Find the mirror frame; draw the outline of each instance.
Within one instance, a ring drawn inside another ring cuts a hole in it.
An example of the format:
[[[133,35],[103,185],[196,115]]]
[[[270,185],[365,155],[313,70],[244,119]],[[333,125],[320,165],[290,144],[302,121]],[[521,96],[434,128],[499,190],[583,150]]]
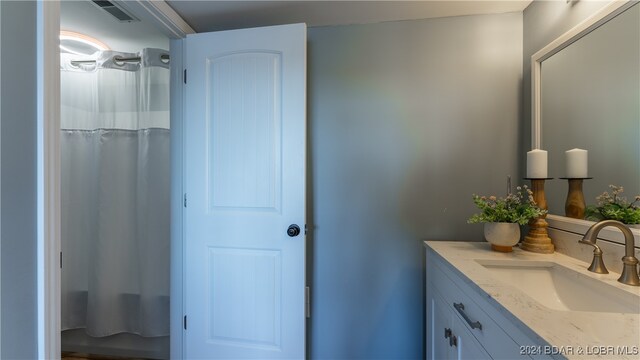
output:
[[[532,55],[531,60],[532,98],[531,139],[532,149],[539,149],[542,143],[541,118],[541,63],[545,60],[562,50],[639,2],[635,0],[613,0],[613,1]],[[570,218],[563,216],[550,214],[546,217],[550,227],[583,235],[594,222],[590,221]],[[600,232],[599,238],[624,245],[624,237],[618,229],[609,227]],[[635,247],[640,248],[640,229],[631,229],[635,238]]]

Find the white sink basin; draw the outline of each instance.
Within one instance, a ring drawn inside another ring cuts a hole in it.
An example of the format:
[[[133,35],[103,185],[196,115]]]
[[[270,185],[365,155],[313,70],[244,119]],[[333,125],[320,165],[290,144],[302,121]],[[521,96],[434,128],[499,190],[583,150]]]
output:
[[[640,297],[634,294],[615,287],[602,281],[595,279],[553,262],[545,261],[482,260],[475,261],[488,270],[493,277],[520,290],[547,308],[563,311],[579,311],[640,314]]]

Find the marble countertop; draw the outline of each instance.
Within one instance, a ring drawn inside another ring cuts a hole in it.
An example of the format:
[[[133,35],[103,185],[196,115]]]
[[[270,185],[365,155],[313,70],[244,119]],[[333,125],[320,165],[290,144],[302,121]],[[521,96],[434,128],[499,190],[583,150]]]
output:
[[[587,271],[588,264],[557,252],[552,254],[540,254],[528,252],[517,248],[511,253],[503,253],[492,251],[488,242],[435,241],[425,241],[425,245],[433,250],[460,272],[461,277],[474,287],[486,293],[488,299],[497,310],[509,318],[516,318],[531,331],[554,348],[560,349],[567,358],[640,359],[640,301],[637,314],[630,314],[578,311],[563,311],[550,309],[545,307],[519,289],[493,278],[487,269],[475,260],[508,260],[551,261],[636,295],[640,298],[640,288],[622,284],[617,281],[619,274],[612,272],[608,274],[597,274]]]

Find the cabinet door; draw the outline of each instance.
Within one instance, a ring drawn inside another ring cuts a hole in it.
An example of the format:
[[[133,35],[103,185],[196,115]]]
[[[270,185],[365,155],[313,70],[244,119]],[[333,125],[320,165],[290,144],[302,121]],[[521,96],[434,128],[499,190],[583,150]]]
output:
[[[435,291],[433,287],[427,287],[427,319],[428,323],[427,328],[427,360],[437,360],[454,359],[455,354],[451,345],[449,339],[446,335],[453,336],[451,328],[451,318],[453,314],[441,298]]]

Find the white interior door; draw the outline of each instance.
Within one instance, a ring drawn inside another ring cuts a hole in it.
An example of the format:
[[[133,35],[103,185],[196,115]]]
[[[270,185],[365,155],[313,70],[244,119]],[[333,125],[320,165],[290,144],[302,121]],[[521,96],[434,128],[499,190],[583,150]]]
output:
[[[186,62],[187,76],[185,110],[186,217],[185,222],[185,307],[187,319],[185,334],[185,359],[247,358],[251,359],[304,358],[305,322],[305,234],[306,62],[306,24],[289,25],[189,35],[186,40]],[[292,223],[300,227],[300,234],[291,236],[286,232]]]

